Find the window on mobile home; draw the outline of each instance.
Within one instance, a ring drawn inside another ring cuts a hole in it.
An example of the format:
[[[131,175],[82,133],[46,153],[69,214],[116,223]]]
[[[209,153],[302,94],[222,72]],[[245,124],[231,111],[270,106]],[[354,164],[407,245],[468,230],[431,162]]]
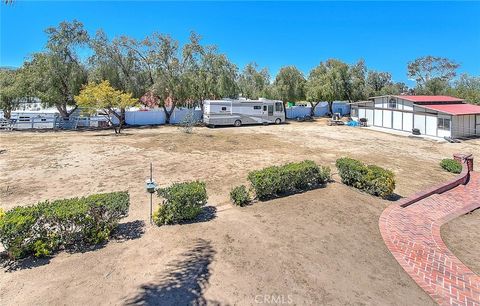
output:
[[[445,130],[450,130],[450,119],[444,118],[438,118],[437,125],[438,129]]]

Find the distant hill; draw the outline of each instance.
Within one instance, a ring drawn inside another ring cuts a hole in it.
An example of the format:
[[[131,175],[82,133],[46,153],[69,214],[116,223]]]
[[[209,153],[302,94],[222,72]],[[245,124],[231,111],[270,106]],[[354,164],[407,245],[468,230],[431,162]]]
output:
[[[18,69],[18,67],[10,66],[0,66],[0,70],[14,70]]]

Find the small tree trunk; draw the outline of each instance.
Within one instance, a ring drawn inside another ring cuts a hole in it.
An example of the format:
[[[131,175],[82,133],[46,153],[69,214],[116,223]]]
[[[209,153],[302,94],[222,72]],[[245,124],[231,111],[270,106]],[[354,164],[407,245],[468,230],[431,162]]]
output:
[[[329,111],[330,115],[333,115],[333,101],[328,101]]]
[[[125,108],[121,108],[120,111],[120,125],[122,126],[126,124],[126,112]]]
[[[315,116],[315,110],[316,108],[319,103],[320,102],[312,103],[314,102],[310,102],[311,107],[310,116],[313,117]]]

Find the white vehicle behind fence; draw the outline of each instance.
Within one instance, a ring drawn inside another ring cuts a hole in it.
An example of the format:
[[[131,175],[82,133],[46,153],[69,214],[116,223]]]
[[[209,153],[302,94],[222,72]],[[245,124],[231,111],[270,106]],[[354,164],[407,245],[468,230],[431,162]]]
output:
[[[283,102],[275,100],[268,100],[260,98],[259,100],[252,100],[240,99],[236,100],[232,99],[216,100],[204,100],[204,114],[203,119],[205,124],[209,126],[232,125],[236,126],[236,127],[247,124],[268,124],[272,123],[279,124],[285,122],[285,116]]]

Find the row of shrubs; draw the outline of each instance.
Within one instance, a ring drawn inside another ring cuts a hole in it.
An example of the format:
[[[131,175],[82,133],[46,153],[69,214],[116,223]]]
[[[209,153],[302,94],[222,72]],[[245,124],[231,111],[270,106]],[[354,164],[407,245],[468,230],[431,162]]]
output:
[[[41,202],[35,205],[23,207],[16,207],[6,212],[0,212],[0,241],[5,248],[10,258],[17,259],[30,255],[38,256],[49,255],[62,248],[76,248],[100,243],[108,239],[113,229],[117,226],[120,219],[127,216],[129,208],[129,192],[114,192],[94,195],[86,197]]]
[[[375,165],[367,165],[360,161],[353,159],[344,157],[337,160],[336,164],[342,183],[364,191],[375,196],[385,198],[393,194],[395,187],[395,180],[393,172]]]

